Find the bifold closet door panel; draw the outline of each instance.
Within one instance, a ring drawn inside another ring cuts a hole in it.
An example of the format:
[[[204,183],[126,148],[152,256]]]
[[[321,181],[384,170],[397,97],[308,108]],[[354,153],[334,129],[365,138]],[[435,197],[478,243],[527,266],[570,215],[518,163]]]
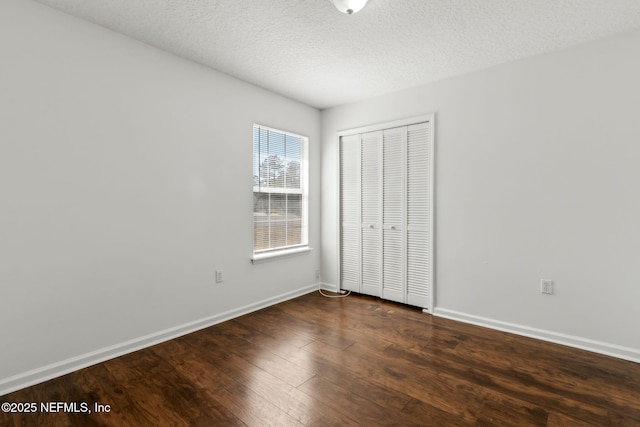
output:
[[[383,130],[383,143],[382,198],[383,212],[382,237],[383,241],[382,248],[382,297],[389,300],[400,302],[405,302],[406,298],[405,277],[405,222],[404,218],[405,206],[405,182],[404,166],[406,155],[406,127]]]
[[[341,226],[340,257],[341,264],[340,283],[341,289],[350,290],[356,292],[360,292],[361,253],[360,248],[361,241],[360,210],[360,135],[341,137],[340,144],[340,222]]]
[[[361,134],[361,225],[362,281],[361,292],[368,295],[381,296],[381,263],[382,259],[381,210],[382,206],[381,189],[382,179],[381,175],[382,169],[382,131]]]
[[[431,268],[432,247],[431,222],[431,197],[432,137],[431,121],[407,127],[407,268],[406,272],[407,302],[409,304],[431,309],[430,304],[432,287],[431,280],[432,275]]]

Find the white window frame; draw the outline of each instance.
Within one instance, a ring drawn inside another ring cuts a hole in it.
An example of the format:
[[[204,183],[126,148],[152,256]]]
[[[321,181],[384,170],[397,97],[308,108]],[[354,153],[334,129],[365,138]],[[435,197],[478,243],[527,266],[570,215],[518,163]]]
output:
[[[265,130],[301,139],[300,156],[300,189],[253,186],[252,198],[256,192],[262,193],[279,194],[301,194],[302,224],[300,244],[260,250],[256,251],[255,248],[254,232],[255,222],[252,214],[252,251],[253,255],[251,259],[253,263],[278,257],[298,254],[307,252],[311,250],[308,243],[309,226],[308,197],[309,190],[308,179],[309,175],[308,170],[309,137],[256,123],[253,124],[252,131],[252,145],[254,132],[256,127]],[[252,150],[252,159],[254,162],[255,150]]]

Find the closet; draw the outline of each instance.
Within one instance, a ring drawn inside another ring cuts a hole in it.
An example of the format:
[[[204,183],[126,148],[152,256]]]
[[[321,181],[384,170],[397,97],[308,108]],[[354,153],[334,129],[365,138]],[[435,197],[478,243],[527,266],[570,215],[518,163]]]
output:
[[[340,171],[340,288],[420,307],[432,311],[433,240],[433,115],[384,125],[373,126],[340,133],[339,161]]]

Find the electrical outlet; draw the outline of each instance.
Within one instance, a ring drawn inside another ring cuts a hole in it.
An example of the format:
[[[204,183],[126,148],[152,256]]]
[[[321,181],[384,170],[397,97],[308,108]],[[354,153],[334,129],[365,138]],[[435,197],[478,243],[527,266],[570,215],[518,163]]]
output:
[[[217,283],[222,283],[223,281],[223,274],[222,270],[216,270],[215,275],[216,284]]]
[[[553,294],[553,280],[541,279],[540,284],[540,292],[546,294]]]

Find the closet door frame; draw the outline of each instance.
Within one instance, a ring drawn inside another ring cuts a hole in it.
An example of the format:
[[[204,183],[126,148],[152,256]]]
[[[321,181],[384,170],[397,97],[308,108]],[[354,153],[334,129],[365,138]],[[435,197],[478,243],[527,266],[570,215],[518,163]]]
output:
[[[337,143],[336,158],[337,172],[336,170],[337,209],[336,234],[338,270],[337,275],[339,283],[337,285],[338,289],[341,289],[341,262],[342,258],[341,249],[341,198],[340,167],[341,163],[340,154],[341,137],[352,135],[384,130],[397,127],[406,126],[427,122],[430,122],[430,141],[431,141],[429,157],[430,161],[429,168],[430,177],[429,182],[429,194],[430,198],[429,209],[429,216],[431,219],[429,226],[429,252],[431,255],[429,258],[428,272],[430,288],[429,295],[429,306],[424,308],[423,311],[428,312],[433,312],[436,288],[435,277],[435,259],[436,255],[434,246],[435,236],[434,231],[435,227],[434,204],[435,197],[434,190],[434,182],[435,126],[434,119],[436,114],[428,114],[404,119],[338,131],[336,134]]]

